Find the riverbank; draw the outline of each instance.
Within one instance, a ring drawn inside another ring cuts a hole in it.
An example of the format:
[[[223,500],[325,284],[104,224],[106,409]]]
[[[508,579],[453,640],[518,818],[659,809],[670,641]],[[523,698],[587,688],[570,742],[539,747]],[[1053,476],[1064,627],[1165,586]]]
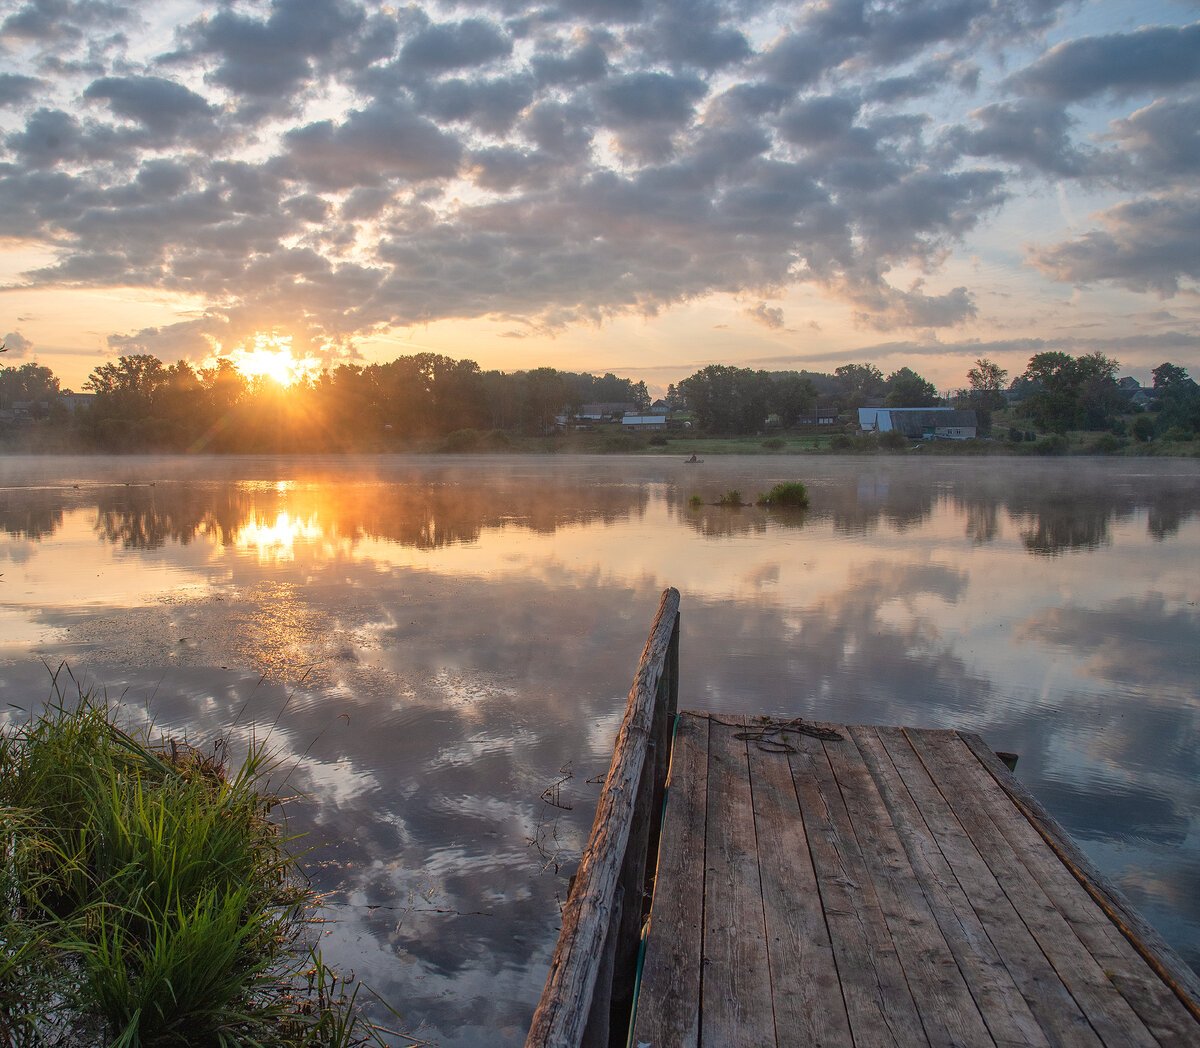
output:
[[[851,435],[840,432],[723,437],[684,433],[629,433],[614,425],[585,431],[563,432],[539,438],[499,432],[458,431],[442,439],[412,443],[402,449],[377,448],[373,450],[400,450],[423,453],[594,454],[678,455],[682,458],[736,455],[811,455],[854,454],[982,456],[1028,457],[1033,456],[1096,455],[1120,457],[1200,457],[1200,440],[1142,442],[1108,433],[1085,431],[1039,435],[1032,439],[1015,440],[995,438],[914,442],[901,439],[890,442],[886,433],[882,439],[871,434]]]
[[[0,1042],[15,1045],[103,1043],[124,1048],[172,1044],[259,1044],[266,1048],[347,1048],[371,1037],[354,1012],[354,994],[346,995],[305,935],[314,899],[290,852],[294,843],[271,816],[281,802],[265,785],[273,769],[262,746],[253,744],[239,767],[229,766],[226,737],[201,751],[173,738],[151,742],[147,733],[123,731],[107,703],[82,694],[69,706],[60,696],[20,727],[0,732],[0,818],[6,843],[0,873]]]

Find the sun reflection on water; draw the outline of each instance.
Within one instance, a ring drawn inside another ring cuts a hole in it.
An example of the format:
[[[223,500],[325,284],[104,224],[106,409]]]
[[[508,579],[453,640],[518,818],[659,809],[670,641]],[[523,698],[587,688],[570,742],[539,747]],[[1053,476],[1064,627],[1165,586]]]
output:
[[[255,553],[260,562],[289,562],[295,559],[297,544],[319,545],[324,539],[324,529],[315,513],[307,518],[294,517],[288,511],[279,511],[273,522],[267,517],[254,517],[242,524],[237,533],[236,545],[239,550]]]

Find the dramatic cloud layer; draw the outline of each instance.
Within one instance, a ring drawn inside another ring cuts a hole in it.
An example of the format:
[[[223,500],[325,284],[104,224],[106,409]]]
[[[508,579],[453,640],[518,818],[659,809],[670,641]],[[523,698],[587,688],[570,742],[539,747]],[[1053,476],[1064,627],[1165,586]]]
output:
[[[1027,229],[1017,240],[1028,274],[1066,285],[1105,284],[1154,299],[1195,294],[1200,273],[1200,23],[1174,24],[1185,7],[1143,9],[1140,24],[1089,26],[1092,9],[1050,0],[854,0],[774,4],[759,0],[557,0],[533,10],[506,0],[396,7],[356,0],[260,0],[218,5],[22,0],[0,22],[0,239],[38,258],[7,281],[11,288],[139,288],[198,295],[206,312],[180,331],[119,332],[122,348],[180,346],[192,354],[264,327],[287,326],[306,345],[334,355],[370,333],[448,319],[501,318],[513,334],[540,334],[629,314],[648,316],[718,292],[736,296],[741,317],[771,333],[805,322],[773,301],[800,287],[841,308],[862,329],[934,336],[979,318],[979,290],[962,275],[967,243],[1025,197],[1056,184],[1084,209],[1073,224]],[[1194,350],[1198,329],[1182,324]]]

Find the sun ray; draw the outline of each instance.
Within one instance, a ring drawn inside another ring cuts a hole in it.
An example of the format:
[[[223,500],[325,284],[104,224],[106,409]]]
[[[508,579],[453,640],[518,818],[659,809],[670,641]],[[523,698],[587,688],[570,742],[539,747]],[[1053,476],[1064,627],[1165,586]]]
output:
[[[248,379],[266,379],[285,389],[303,379],[315,375],[320,367],[319,361],[310,357],[297,357],[293,347],[293,336],[269,332],[259,332],[254,335],[249,345],[239,346],[230,354],[230,358],[241,373]]]

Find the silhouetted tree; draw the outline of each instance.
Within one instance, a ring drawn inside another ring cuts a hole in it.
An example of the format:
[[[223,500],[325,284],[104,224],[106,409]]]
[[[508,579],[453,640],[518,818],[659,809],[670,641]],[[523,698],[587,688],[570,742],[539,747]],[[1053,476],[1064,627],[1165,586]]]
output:
[[[909,368],[902,367],[887,377],[886,384],[885,406],[901,408],[930,407],[940,403],[940,398],[934,385]]]

